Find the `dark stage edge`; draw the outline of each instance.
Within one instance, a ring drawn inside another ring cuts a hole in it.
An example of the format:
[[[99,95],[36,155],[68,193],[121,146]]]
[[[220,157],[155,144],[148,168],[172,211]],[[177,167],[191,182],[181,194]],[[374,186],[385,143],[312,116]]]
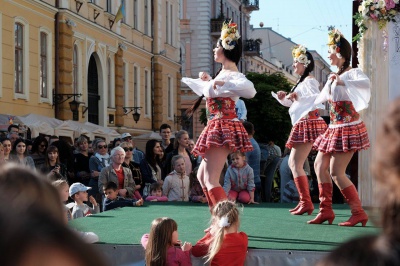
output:
[[[315,209],[312,215],[293,216],[287,211],[296,205],[292,204],[264,203],[257,205],[245,205],[242,210],[240,230],[246,232],[249,237],[249,251],[247,256],[246,265],[313,265],[319,258],[345,241],[358,236],[379,233],[380,229],[373,226],[371,217],[366,227],[338,227],[337,223],[347,220],[350,216],[350,210],[346,204],[333,205],[336,216],[333,225],[324,224],[320,225],[307,225],[307,221],[314,218],[318,212],[318,204],[315,204]],[[144,252],[140,244],[140,237],[149,231],[151,221],[158,217],[168,216],[177,221],[178,225],[179,238],[183,241],[194,243],[204,235],[203,229],[208,227],[210,215],[207,205],[202,204],[168,202],[164,203],[147,203],[142,207],[127,207],[106,212],[88,217],[75,220],[70,223],[72,227],[82,231],[92,231],[99,235],[100,242],[95,245],[102,253],[109,257],[112,265],[144,265]],[[203,265],[203,259],[193,258],[193,265]]]

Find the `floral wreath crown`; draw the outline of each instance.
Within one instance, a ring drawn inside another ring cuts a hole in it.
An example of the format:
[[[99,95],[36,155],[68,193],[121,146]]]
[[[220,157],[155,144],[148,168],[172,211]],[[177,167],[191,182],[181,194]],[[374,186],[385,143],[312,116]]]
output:
[[[336,54],[338,58],[342,58],[342,56],[340,53],[341,41],[342,33],[337,29],[332,29],[328,34],[328,40],[329,52],[332,54]]]
[[[237,24],[230,21],[228,23],[224,21],[221,31],[221,37],[220,37],[222,45],[225,50],[232,50],[236,46],[237,42],[240,37],[237,26]]]
[[[311,62],[311,60],[309,60],[306,54],[307,50],[305,46],[303,45],[298,45],[292,48],[292,55],[295,62],[303,63],[306,68]]]

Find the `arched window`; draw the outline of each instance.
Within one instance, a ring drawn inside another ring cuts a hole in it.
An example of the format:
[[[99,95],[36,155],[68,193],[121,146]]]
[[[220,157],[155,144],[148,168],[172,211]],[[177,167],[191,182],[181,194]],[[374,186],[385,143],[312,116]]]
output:
[[[78,79],[79,79],[78,72],[79,74],[78,57],[78,49],[77,45],[74,45],[73,54],[73,88],[74,94],[77,94],[79,91],[79,87],[78,89],[79,84]]]
[[[48,51],[47,46],[48,36],[45,32],[41,32],[40,35],[40,96],[43,98],[48,98],[48,88],[50,84],[48,84],[48,74],[49,76],[48,69],[49,69],[48,62]]]
[[[24,72],[24,26],[20,23],[15,23],[14,31],[15,35],[15,76],[15,92],[23,94],[24,92],[24,76],[23,78]]]

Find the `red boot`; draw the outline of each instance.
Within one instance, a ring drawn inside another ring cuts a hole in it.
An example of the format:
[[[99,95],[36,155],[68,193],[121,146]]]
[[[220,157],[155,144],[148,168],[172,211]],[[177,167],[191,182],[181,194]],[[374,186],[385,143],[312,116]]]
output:
[[[297,211],[300,207],[300,201],[295,208],[289,210],[289,212],[292,212],[290,213]]]
[[[227,196],[224,190],[220,185],[219,187],[215,187],[209,190],[208,193],[209,196],[214,206],[219,202],[227,199]]]
[[[295,211],[291,212],[291,214],[296,215],[301,215],[307,212],[309,216],[313,212],[314,208],[314,206],[311,200],[309,189],[308,177],[306,176],[300,176],[295,178],[294,179],[295,183],[299,193],[300,199],[299,206]]]
[[[332,183],[319,183],[318,185],[319,189],[320,209],[319,213],[318,214],[315,219],[309,221],[306,223],[313,224],[320,224],[326,221],[331,225],[335,217],[335,215],[332,209],[332,198],[333,188]]]
[[[211,212],[214,206],[214,204],[211,199],[209,195],[208,191],[206,187],[202,188],[202,189],[207,200],[207,201],[210,211]]]
[[[354,185],[352,183],[352,185],[342,190],[341,191],[341,192],[345,198],[351,209],[352,216],[351,216],[349,220],[345,222],[339,223],[339,226],[354,226],[359,223],[361,223],[363,227],[365,226],[368,220],[368,217],[361,205],[361,202],[359,198],[358,193]]]

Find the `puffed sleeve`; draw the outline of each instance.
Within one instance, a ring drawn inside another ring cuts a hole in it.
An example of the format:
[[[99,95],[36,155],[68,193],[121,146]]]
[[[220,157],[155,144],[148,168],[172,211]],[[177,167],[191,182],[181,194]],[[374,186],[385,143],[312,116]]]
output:
[[[370,88],[370,80],[358,67],[349,71],[348,75],[349,79],[343,79],[347,93],[354,106],[354,107],[357,112],[361,110],[366,109],[370,100],[371,95]]]
[[[204,81],[199,78],[198,79],[194,79],[185,77],[183,79],[182,77],[182,82],[183,82],[189,86],[193,91],[195,93],[199,96],[201,96],[205,93],[203,93],[204,88],[207,88],[211,86],[211,82],[209,81]]]
[[[209,90],[204,92],[204,96],[213,98],[218,97],[240,97],[244,98],[249,99],[254,97],[256,93],[253,83],[246,78],[241,72],[237,72],[235,73],[230,73],[230,74],[217,79],[216,80],[224,80],[225,82],[224,86],[217,86],[216,90],[213,87],[215,80],[210,82],[212,86],[205,87]]]
[[[332,85],[333,87],[335,82],[336,84],[336,81],[332,82],[328,77],[328,80],[318,96],[316,98],[314,102],[315,105],[317,105],[325,102],[329,100],[331,87]]]
[[[289,107],[291,106],[293,102],[289,99],[288,100],[285,96],[282,100],[280,100],[275,92],[271,91],[271,95],[280,103],[284,106]]]

